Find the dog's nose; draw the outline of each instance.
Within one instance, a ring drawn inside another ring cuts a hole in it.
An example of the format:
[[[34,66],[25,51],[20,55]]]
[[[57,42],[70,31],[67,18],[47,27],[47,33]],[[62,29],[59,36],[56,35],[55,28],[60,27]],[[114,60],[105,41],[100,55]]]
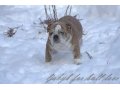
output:
[[[54,35],[53,39],[54,37],[54,41],[58,41],[59,38],[58,35]]]

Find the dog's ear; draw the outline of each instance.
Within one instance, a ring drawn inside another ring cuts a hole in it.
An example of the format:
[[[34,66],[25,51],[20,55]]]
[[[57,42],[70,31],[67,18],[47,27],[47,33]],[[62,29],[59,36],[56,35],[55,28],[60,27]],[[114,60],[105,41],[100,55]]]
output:
[[[48,33],[51,29],[52,24],[56,21],[52,20],[47,20],[47,24],[46,22],[47,26],[47,31]]]
[[[70,24],[66,24],[67,31],[72,34],[72,26]]]
[[[50,32],[51,26],[53,24],[50,23],[48,24],[46,25],[48,25],[47,28],[47,32]]]
[[[67,30],[71,30],[71,25],[70,24],[66,24],[66,26]]]

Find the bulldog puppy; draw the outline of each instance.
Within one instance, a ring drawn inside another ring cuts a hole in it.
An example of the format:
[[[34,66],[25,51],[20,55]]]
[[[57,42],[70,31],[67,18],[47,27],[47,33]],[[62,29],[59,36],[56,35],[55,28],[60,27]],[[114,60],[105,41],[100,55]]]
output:
[[[68,48],[73,52],[74,62],[76,64],[80,64],[80,46],[82,42],[82,38],[83,30],[82,26],[79,21],[79,19],[78,21],[75,17],[69,16],[65,16],[61,18],[56,22],[50,23],[47,28],[47,32],[49,33],[48,39],[46,45],[46,52],[45,56],[46,62],[50,62],[52,59],[52,53],[54,50],[59,51],[65,51],[66,48]]]

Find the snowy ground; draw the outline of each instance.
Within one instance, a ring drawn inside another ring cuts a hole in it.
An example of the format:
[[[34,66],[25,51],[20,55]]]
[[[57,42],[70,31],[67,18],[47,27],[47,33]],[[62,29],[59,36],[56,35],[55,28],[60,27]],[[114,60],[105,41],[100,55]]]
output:
[[[120,83],[120,47],[120,14],[119,9],[120,11],[120,6],[74,6],[73,13],[79,13],[79,18],[84,20],[81,21],[81,22],[83,26],[85,35],[83,37],[82,53],[81,62],[83,64],[77,65],[73,64],[72,56],[69,54],[55,55],[58,57],[54,57],[54,60],[50,63],[45,63],[44,57],[46,41],[47,39],[47,33],[43,28],[39,26],[38,21],[38,17],[44,18],[45,16],[44,15],[43,6],[0,6],[0,83]],[[17,33],[12,37],[10,38],[4,35],[3,33],[7,31],[9,26],[10,27],[15,27],[20,25],[24,25],[17,29]],[[65,6],[59,6],[59,16],[61,16],[63,12],[63,7]],[[93,57],[90,59],[87,53],[85,52],[87,52]],[[38,24],[34,24],[35,21]],[[38,32],[42,32],[39,35]]]

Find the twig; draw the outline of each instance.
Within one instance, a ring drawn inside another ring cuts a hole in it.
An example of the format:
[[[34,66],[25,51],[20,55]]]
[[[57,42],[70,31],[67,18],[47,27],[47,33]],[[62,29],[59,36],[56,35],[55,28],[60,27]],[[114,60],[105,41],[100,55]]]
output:
[[[83,31],[82,35],[87,35],[88,32],[85,33],[85,32],[84,28]]]
[[[49,4],[49,6],[50,18],[53,19],[53,18],[51,10],[51,6]]]
[[[44,6],[46,17],[46,19],[50,19],[50,18],[47,11],[47,6],[45,4]]]
[[[24,25],[19,25],[21,26],[13,27],[14,28],[7,27],[10,29],[17,29],[23,26]]]
[[[76,15],[73,16],[75,17],[80,16],[78,15],[80,14],[76,14]]]
[[[21,26],[13,27],[8,27],[8,31],[3,33],[5,34],[3,35],[8,35],[6,36],[11,37],[16,34],[17,30],[14,29],[17,29],[23,26],[24,25],[19,25]]]
[[[9,36],[7,37],[12,37],[14,35],[16,35],[14,34],[18,31],[14,30],[14,28],[9,28],[9,30],[3,34]]]
[[[65,12],[64,16],[71,15],[72,7],[73,6],[68,5],[65,11]],[[68,11],[69,11],[69,12],[68,13]]]
[[[70,6],[69,4],[66,9],[64,17],[65,16],[66,16],[69,8]]]
[[[99,42],[99,44],[105,44],[105,42]]]
[[[86,53],[90,59],[94,59],[93,58],[86,50]]]
[[[57,17],[57,13],[56,6],[55,5],[52,5],[53,13],[55,21],[59,20],[58,19]]]
[[[83,33],[82,35],[87,35],[87,33]]]
[[[40,24],[42,24],[44,28],[45,30],[46,28],[44,24],[46,23],[42,22],[41,18],[39,18],[40,22]]]
[[[72,6],[70,6],[69,16],[70,15],[71,15]]]

